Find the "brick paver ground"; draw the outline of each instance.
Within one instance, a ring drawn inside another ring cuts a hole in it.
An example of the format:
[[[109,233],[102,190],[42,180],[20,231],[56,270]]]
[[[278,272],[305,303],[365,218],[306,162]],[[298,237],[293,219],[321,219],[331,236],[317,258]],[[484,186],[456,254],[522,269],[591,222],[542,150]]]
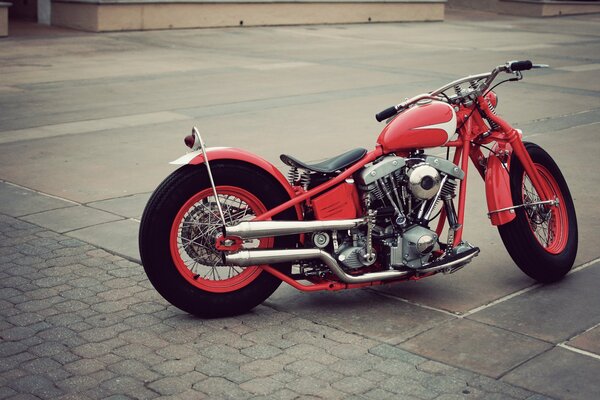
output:
[[[429,360],[381,342],[323,325],[263,306],[248,314],[233,318],[208,320],[194,318],[167,304],[150,285],[141,266],[82,242],[0,213],[0,399],[80,399],[227,398],[238,399],[261,398],[285,399],[304,398],[419,399],[540,399],[544,397],[489,378]]]

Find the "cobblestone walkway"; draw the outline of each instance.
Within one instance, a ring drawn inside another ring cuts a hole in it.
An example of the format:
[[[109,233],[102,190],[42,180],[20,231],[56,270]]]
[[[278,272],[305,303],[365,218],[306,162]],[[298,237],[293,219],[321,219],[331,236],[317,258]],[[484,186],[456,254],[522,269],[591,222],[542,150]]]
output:
[[[0,214],[0,398],[84,399],[117,398],[151,399],[163,396],[180,399],[217,398],[247,399],[252,398],[292,399],[299,398],[424,399],[543,399],[543,397],[495,380],[429,360],[380,342],[322,325],[262,306],[241,317],[213,320],[196,319],[168,305],[151,287],[140,266],[87,244],[10,217]]]

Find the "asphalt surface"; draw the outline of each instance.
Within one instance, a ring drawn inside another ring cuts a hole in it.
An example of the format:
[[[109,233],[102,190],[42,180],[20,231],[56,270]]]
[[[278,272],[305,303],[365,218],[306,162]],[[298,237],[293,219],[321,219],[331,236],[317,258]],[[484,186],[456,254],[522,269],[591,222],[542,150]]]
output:
[[[13,23],[10,37],[0,40],[0,327],[0,398],[155,398],[163,395],[178,398],[323,397],[452,399],[457,398],[596,399],[600,390],[600,316],[599,177],[594,168],[600,148],[597,132],[600,120],[600,16],[532,19],[452,11],[444,23],[427,23],[219,29],[93,34]],[[174,167],[167,163],[186,152],[181,139],[196,124],[210,146],[236,146],[258,154],[282,168],[277,155],[287,153],[311,162],[357,147],[371,148],[382,127],[372,116],[381,109],[465,75],[483,72],[514,58],[550,64],[550,69],[527,72],[524,81],[498,87],[499,113],[524,131],[525,139],[540,144],[557,160],[570,186],[578,213],[580,244],[575,268],[562,282],[539,286],[519,271],[502,246],[498,233],[487,221],[483,187],[475,173],[470,177],[464,238],[482,249],[480,256],[456,274],[386,287],[331,293],[301,293],[284,285],[263,305],[241,317],[201,321],[171,307],[151,288],[138,261],[137,234],[141,212],[152,190]]]

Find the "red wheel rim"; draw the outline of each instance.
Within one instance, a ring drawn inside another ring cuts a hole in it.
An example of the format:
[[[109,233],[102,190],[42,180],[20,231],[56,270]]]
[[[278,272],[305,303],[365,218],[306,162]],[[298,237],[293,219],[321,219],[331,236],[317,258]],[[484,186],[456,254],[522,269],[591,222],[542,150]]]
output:
[[[170,235],[170,248],[172,259],[178,271],[187,282],[200,289],[216,293],[224,293],[238,290],[246,286],[256,279],[263,270],[258,266],[245,267],[229,266],[224,266],[219,252],[214,248],[216,235],[220,233],[221,222],[212,189],[208,188],[197,193],[193,196],[181,207],[172,224]],[[242,188],[230,186],[218,186],[217,190],[227,225],[233,225],[243,220],[248,220],[268,210],[257,197]],[[267,248],[273,246],[273,238],[265,238],[251,242],[245,243],[246,248]]]
[[[558,184],[550,172],[543,165],[535,164],[542,183],[555,198],[560,202],[557,206],[552,206],[544,213],[546,209],[543,205],[528,207],[525,208],[525,212],[529,226],[534,236],[540,245],[548,252],[552,254],[560,254],[566,247],[568,239],[568,217],[566,205]],[[522,186],[522,204],[541,201],[529,178],[525,172],[523,177]]]

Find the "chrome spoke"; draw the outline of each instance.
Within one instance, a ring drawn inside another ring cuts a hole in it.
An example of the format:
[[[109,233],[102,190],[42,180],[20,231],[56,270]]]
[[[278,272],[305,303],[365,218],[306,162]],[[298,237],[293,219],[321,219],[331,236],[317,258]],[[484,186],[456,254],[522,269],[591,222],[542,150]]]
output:
[[[222,222],[217,207],[217,200],[221,205],[227,225],[233,225],[254,215],[252,208],[241,198],[236,195],[219,193],[217,198],[211,194],[202,198],[190,207],[179,224],[177,246],[179,254],[183,262],[194,275],[195,280],[221,281],[234,278],[246,270],[237,266],[223,266],[221,255],[215,248],[215,239],[220,232]],[[252,243],[251,247],[258,247]]]
[[[557,213],[556,209],[548,210],[545,205],[538,205],[526,206],[526,215],[530,226],[535,236],[540,244],[547,248],[551,247],[556,238],[555,234]],[[522,186],[523,204],[542,202],[528,175],[525,173]],[[553,196],[556,197],[556,192],[554,188],[550,186],[550,189]]]

